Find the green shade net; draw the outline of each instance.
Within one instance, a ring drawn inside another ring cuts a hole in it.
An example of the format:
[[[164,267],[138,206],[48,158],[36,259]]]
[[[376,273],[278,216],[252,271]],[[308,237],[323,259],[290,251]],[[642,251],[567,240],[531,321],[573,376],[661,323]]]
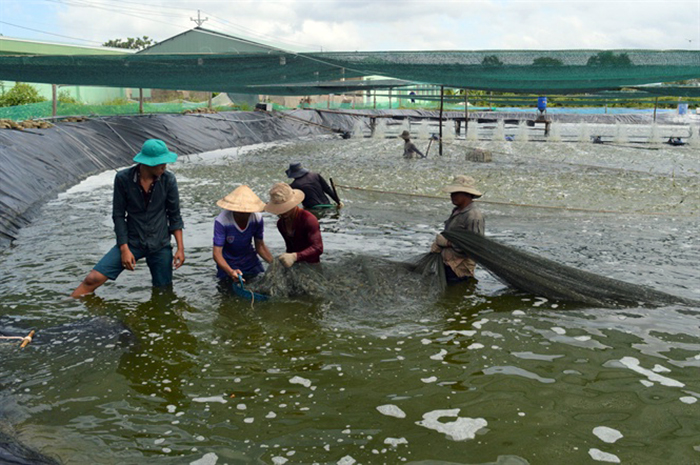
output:
[[[94,56],[0,56],[0,79],[13,81],[117,87],[193,90],[259,94],[304,95],[330,93],[328,82],[365,76],[385,76],[412,82],[478,90],[542,94],[561,94],[591,92],[656,83],[700,78],[700,51],[615,50],[611,51],[590,50],[528,51],[509,51],[348,52],[294,54],[273,52],[268,54],[213,54]],[[350,87],[335,86],[336,92],[349,91]],[[363,84],[362,89],[372,89],[372,84]]]

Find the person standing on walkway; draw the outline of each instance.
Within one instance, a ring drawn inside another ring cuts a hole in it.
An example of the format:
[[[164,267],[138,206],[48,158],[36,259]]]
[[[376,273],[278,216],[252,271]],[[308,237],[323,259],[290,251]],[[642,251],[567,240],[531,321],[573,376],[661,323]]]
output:
[[[323,245],[319,223],[314,215],[298,206],[304,199],[304,192],[298,189],[294,189],[286,183],[277,183],[269,190],[270,200],[265,206],[265,211],[279,216],[277,227],[286,244],[286,252],[278,257],[282,264],[288,268],[297,262],[302,262],[315,264],[320,262],[320,256],[323,252]]]
[[[178,269],[185,261],[183,230],[184,224],[180,213],[179,194],[175,175],[166,170],[166,164],[175,162],[178,156],[169,150],[163,141],[156,139],[149,139],[144,142],[142,149],[133,159],[137,164],[129,168],[119,171],[115,177],[113,199],[113,218],[117,244],[101,259],[72,293],[72,297],[76,298],[93,292],[109,279],[116,280],[124,269],[134,271],[138,260],[145,258],[150,271],[153,287],[164,287],[172,284],[173,268]],[[175,239],[178,251],[173,255],[171,242],[171,234]]]
[[[450,216],[445,223],[444,231],[456,232],[461,231],[469,231],[483,236],[485,232],[485,222],[482,214],[474,202],[474,199],[481,197],[482,193],[475,188],[475,181],[471,176],[457,175],[449,185],[443,188],[444,192],[450,193],[452,204],[455,206]],[[447,283],[453,283],[467,281],[474,278],[476,263],[467,253],[456,247],[439,232],[429,250],[434,253],[441,253],[445,268]]]
[[[312,172],[307,169],[303,168],[301,163],[291,163],[285,172],[289,178],[295,178],[291,185],[292,189],[297,189],[302,191],[305,196],[303,201],[303,205],[306,210],[323,206],[327,206],[331,203],[326,195],[330,196],[337,205],[337,208],[342,208],[343,205],[335,191],[319,173]]]

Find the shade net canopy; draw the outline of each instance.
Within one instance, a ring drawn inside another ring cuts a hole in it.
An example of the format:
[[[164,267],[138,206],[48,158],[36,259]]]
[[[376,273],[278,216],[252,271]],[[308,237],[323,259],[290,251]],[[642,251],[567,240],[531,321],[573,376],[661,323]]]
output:
[[[117,87],[175,89],[260,94],[294,95],[329,94],[328,82],[367,76],[383,76],[410,82],[460,88],[506,92],[553,94],[591,92],[665,82],[672,82],[700,78],[700,52],[677,50],[562,50],[556,51],[510,50],[504,51],[335,52],[294,54],[281,52],[241,54],[190,54],[102,56],[0,56],[0,79],[13,81]],[[364,84],[361,89],[371,89],[373,84]],[[336,92],[351,90],[336,86]],[[376,88],[386,88],[380,82]]]

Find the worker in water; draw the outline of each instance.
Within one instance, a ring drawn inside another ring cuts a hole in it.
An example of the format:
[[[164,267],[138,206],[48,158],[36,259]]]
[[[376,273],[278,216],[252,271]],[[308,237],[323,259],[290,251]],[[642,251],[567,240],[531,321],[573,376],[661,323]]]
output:
[[[320,174],[308,170],[302,167],[301,163],[291,163],[285,172],[289,178],[295,179],[291,184],[291,188],[300,190],[305,194],[303,205],[305,209],[322,208],[331,206],[328,198],[326,194],[331,197],[336,204],[337,208],[342,208],[343,205],[335,191]]]
[[[217,205],[223,209],[214,222],[213,258],[217,266],[217,277],[221,280],[231,279],[237,282],[240,276],[245,280],[256,276],[265,271],[258,256],[262,257],[267,263],[272,263],[273,258],[263,239],[264,226],[261,212],[266,204],[247,186],[243,184],[218,201]]]
[[[305,196],[303,191],[296,189],[285,183],[276,183],[269,192],[270,199],[263,209],[279,217],[277,224],[278,229],[286,244],[286,252],[277,257],[287,269],[297,262],[314,263],[320,263],[320,256],[323,252],[323,246],[320,228],[318,221],[314,215],[298,206],[303,201]]]
[[[403,157],[407,159],[416,158],[424,158],[426,157],[417,147],[410,139],[410,133],[408,130],[404,130],[399,136],[401,138],[405,141],[404,146],[404,152]]]
[[[454,177],[452,183],[443,188],[444,192],[450,193],[452,204],[455,206],[450,216],[445,223],[444,231],[456,232],[463,231],[468,231],[479,234],[484,236],[485,224],[483,216],[473,200],[481,197],[482,193],[475,188],[475,181],[471,176],[459,175]],[[454,283],[466,281],[473,279],[476,263],[463,251],[457,248],[441,234],[437,234],[436,238],[431,247],[431,253],[441,253],[445,266],[445,270],[448,283]]]
[[[109,279],[115,280],[124,269],[134,271],[138,260],[145,258],[151,274],[153,287],[169,286],[172,282],[173,268],[177,269],[184,263],[185,259],[182,229],[184,225],[180,212],[178,188],[175,175],[166,170],[166,164],[175,162],[178,156],[169,150],[163,141],[156,139],[149,139],[144,142],[141,151],[132,159],[138,164],[120,171],[115,175],[112,214],[116,236],[116,244],[95,266],[71,295],[76,298],[91,293]],[[175,239],[178,251],[173,255],[171,242],[171,234]]]

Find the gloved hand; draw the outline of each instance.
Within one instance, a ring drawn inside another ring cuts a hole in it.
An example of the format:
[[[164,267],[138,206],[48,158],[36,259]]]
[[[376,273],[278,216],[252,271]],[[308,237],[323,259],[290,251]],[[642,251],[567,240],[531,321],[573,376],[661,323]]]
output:
[[[436,236],[435,242],[438,246],[443,247],[447,247],[451,246],[451,244],[442,234],[438,233]]]
[[[338,209],[345,207],[344,206],[343,202],[342,201],[338,203],[337,206]]]
[[[431,244],[430,251],[432,253],[441,253],[441,247],[436,244],[438,243],[434,242]]]
[[[295,253],[286,253],[282,254],[278,257],[281,262],[284,266],[288,268],[292,266],[297,260],[297,254]]]

